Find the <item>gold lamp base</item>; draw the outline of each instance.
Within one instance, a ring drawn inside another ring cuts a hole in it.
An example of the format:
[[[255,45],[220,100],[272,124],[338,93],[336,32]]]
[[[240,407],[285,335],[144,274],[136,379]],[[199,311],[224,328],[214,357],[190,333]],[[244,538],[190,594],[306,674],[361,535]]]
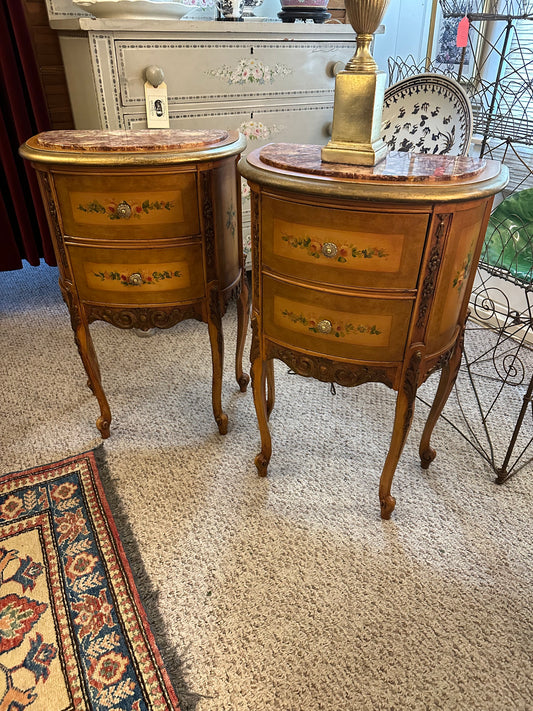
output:
[[[322,150],[321,157],[324,162],[344,163],[354,165],[373,166],[380,162],[387,154],[389,149],[380,136],[386,77],[384,72],[365,72],[343,71],[336,75],[332,138]]]

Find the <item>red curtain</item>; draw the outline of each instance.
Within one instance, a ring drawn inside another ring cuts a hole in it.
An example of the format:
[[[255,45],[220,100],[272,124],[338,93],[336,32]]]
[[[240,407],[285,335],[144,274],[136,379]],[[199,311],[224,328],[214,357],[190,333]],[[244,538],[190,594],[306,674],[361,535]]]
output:
[[[25,16],[22,0],[1,0],[0,5],[0,146],[1,169],[0,174],[0,271],[22,268],[24,260],[37,267],[42,257],[51,267],[56,265],[49,231],[34,170],[18,154],[19,145],[33,135],[51,128],[50,121]]]

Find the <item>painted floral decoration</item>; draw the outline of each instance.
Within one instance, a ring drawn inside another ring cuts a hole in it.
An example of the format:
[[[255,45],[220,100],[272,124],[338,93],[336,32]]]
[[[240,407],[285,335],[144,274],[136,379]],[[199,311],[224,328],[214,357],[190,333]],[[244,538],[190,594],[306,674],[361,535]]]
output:
[[[140,275],[141,279],[134,282],[135,283],[129,281],[129,277],[125,274],[120,272],[112,271],[93,272],[94,276],[98,277],[103,281],[109,280],[116,281],[125,286],[140,286],[144,284],[153,284],[166,279],[177,278],[181,277],[181,272],[176,270],[172,271],[165,271],[159,272],[155,271],[149,274],[141,272],[136,273]]]
[[[339,322],[337,325],[333,324],[331,334],[338,338],[344,337],[349,334],[359,333],[361,334],[380,335],[381,333],[374,324],[371,326],[360,324],[355,325],[351,323],[345,323]],[[318,327],[319,319],[315,320],[306,318],[303,314],[299,314],[285,309],[280,313],[294,323],[300,323],[311,332],[324,334]]]
[[[214,69],[207,71],[209,75],[223,79],[226,79],[229,84],[268,83],[272,83],[274,79],[285,76],[293,72],[290,67],[278,63],[270,67],[257,59],[241,59],[236,66],[223,65]]]
[[[132,202],[128,204],[131,209],[131,217],[139,218],[144,214],[148,214],[152,211],[157,210],[170,210],[175,206],[175,201],[161,200],[152,201],[145,200],[141,203],[136,203]],[[117,211],[117,207],[121,203],[111,200],[105,205],[94,199],[85,205],[79,204],[78,210],[89,213],[95,213],[104,215],[111,219],[121,219],[121,215]]]
[[[274,134],[278,133],[282,130],[281,127],[275,126],[268,127],[260,121],[251,120],[250,121],[244,122],[239,126],[239,131],[249,140],[268,139]]]
[[[366,259],[375,258],[384,258],[388,256],[386,250],[376,247],[359,249],[353,245],[342,245],[337,248],[337,253],[335,257],[327,257],[328,260],[346,263],[350,258],[357,259],[361,258]],[[305,249],[309,255],[317,259],[323,256],[325,256],[322,251],[323,243],[308,236],[298,237],[285,233],[281,233],[281,239],[289,244],[290,247]]]
[[[457,272],[453,280],[453,288],[458,287],[456,288],[460,289],[468,273],[469,269],[472,259],[472,252],[469,252],[463,263],[460,268]]]

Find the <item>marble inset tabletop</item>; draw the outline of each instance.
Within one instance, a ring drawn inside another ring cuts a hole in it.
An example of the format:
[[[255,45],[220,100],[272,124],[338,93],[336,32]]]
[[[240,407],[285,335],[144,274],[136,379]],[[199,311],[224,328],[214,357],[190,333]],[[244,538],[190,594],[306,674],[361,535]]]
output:
[[[391,151],[380,163],[372,167],[335,163],[323,162],[321,158],[321,146],[298,144],[280,143],[278,144],[269,144],[259,151],[260,163],[271,166],[284,171],[341,179],[356,179],[382,181],[394,181],[426,183],[459,181],[468,179],[482,172],[487,165],[485,160],[461,156],[433,155],[395,151]]]
[[[89,152],[152,152],[186,150],[203,150],[237,140],[238,133],[225,130],[205,130],[143,129],[141,130],[57,130],[40,133],[36,139],[36,147],[53,150]]]

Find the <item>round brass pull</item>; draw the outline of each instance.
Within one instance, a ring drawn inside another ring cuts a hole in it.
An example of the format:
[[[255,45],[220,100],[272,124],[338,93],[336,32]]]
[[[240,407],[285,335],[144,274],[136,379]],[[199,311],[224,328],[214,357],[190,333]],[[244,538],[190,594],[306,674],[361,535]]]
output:
[[[332,324],[329,320],[325,319],[323,319],[317,323],[317,329],[319,333],[328,334],[332,331]]]
[[[338,252],[337,244],[330,242],[325,242],[322,246],[322,251],[323,255],[329,258],[332,258],[336,256]]]
[[[126,218],[126,219],[130,217],[132,213],[130,205],[127,202],[123,201],[117,205],[116,212],[119,218]]]
[[[140,285],[143,283],[143,279],[141,274],[139,273],[132,273],[128,278],[128,283],[131,285]]]

